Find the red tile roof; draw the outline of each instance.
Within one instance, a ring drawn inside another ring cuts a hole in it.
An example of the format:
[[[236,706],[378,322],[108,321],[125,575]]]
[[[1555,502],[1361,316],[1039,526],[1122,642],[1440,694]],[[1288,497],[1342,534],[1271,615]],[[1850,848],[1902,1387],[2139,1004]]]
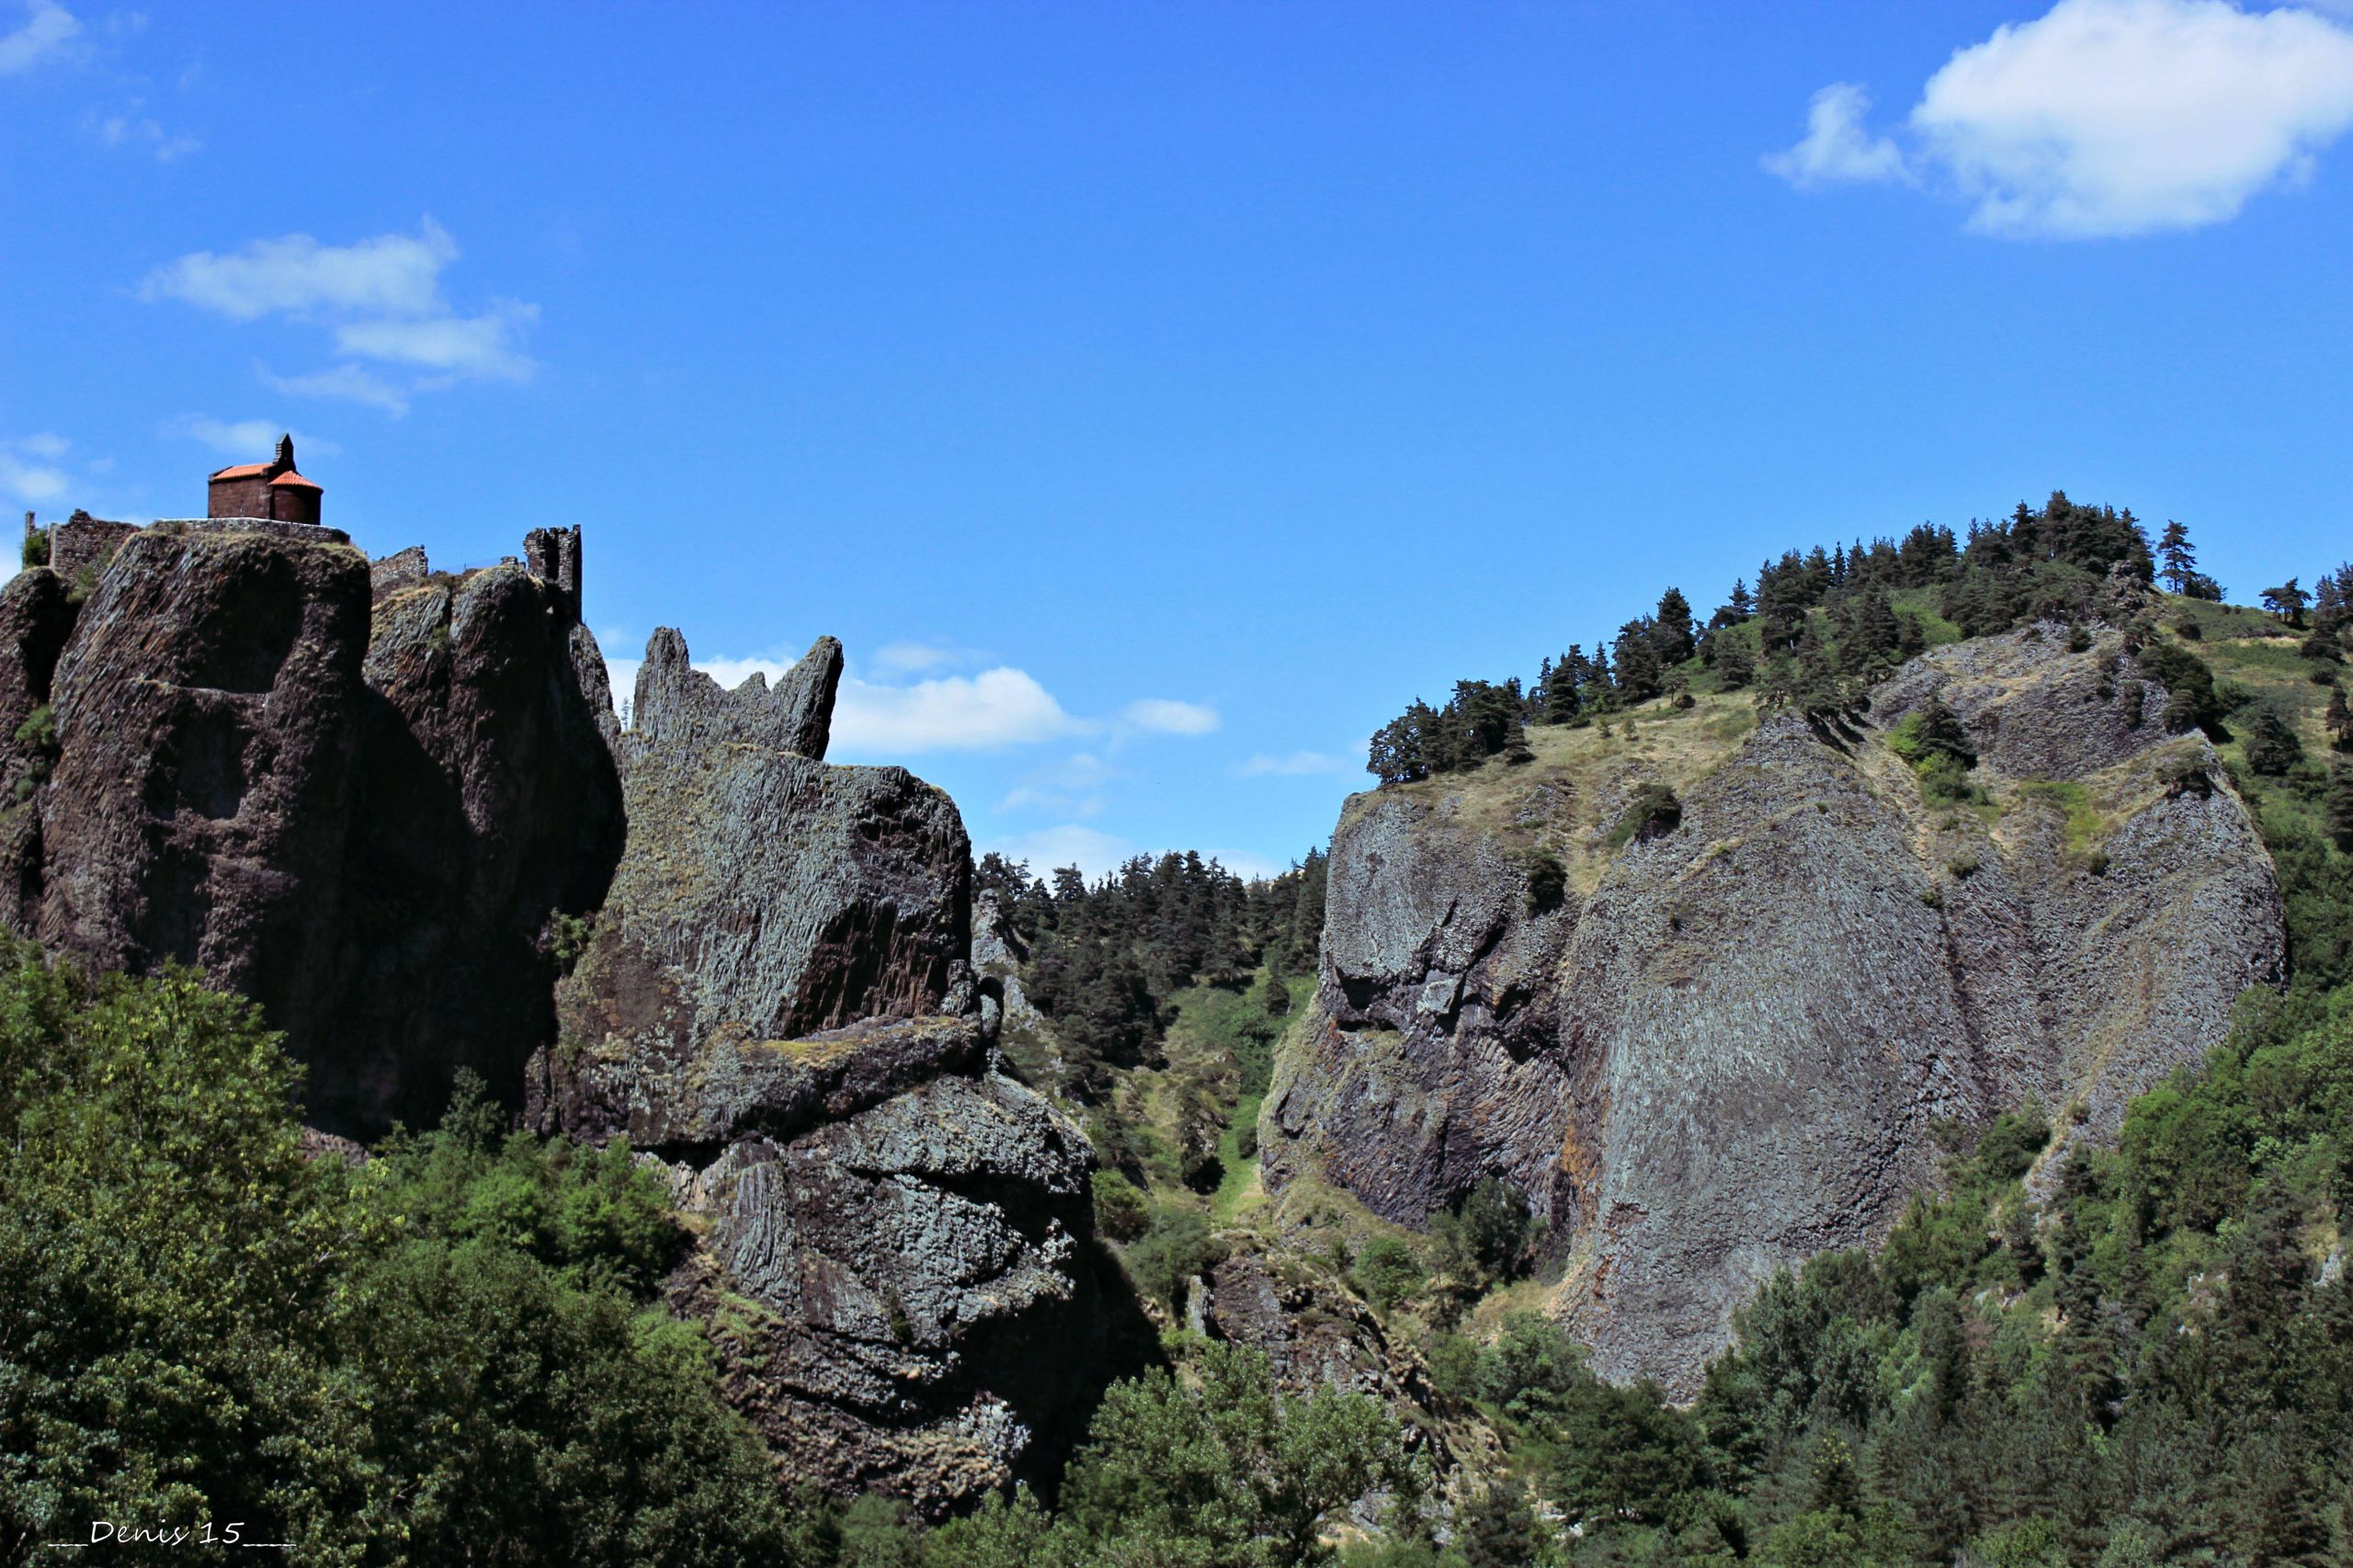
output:
[[[321,486],[302,476],[298,472],[289,471],[270,482],[273,486],[283,485],[296,486],[316,490],[322,490]]]
[[[261,474],[269,465],[262,462],[228,467],[215,472],[209,477],[214,480],[247,477]]]

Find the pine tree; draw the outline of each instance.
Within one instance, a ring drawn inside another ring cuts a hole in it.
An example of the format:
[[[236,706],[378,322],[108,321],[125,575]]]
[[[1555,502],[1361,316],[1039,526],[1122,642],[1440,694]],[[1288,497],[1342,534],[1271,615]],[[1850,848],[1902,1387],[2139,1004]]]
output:
[[[2258,710],[2250,726],[2245,744],[2246,764],[2254,772],[2272,777],[2282,777],[2302,756],[2302,741],[2293,729],[2275,709],[2266,706]]]
[[[1754,681],[1756,671],[1754,659],[1742,639],[1728,636],[1720,642],[1714,666],[1720,687],[1726,691],[1744,689]]]
[[[1553,669],[1543,688],[1544,722],[1564,724],[1574,719],[1583,705],[1578,687],[1585,662],[1579,648],[1573,643]]]
[[[1630,706],[1657,696],[1662,688],[1663,666],[1654,631],[1656,623],[1646,619],[1626,622],[1615,640],[1616,691],[1622,704]]]
[[[2157,546],[2162,567],[2160,574],[2170,590],[2177,595],[2186,594],[2189,582],[2194,575],[2197,557],[2186,527],[2177,521],[2168,521]]]
[[[2302,588],[2298,578],[2291,577],[2284,584],[2263,591],[2261,597],[2262,604],[2278,618],[2291,626],[2301,627],[2303,623],[2303,615],[2311,597]]]
[[[2327,829],[2333,840],[2340,851],[2353,854],[2353,762],[2339,758],[2332,767],[2325,801]]]
[[[2329,700],[2324,718],[2324,723],[2330,735],[2333,745],[2339,751],[2353,749],[2353,707],[2348,707],[2346,692],[2341,685],[2332,686]]]
[[[1683,663],[1694,655],[1694,640],[1691,606],[1678,589],[1669,586],[1659,599],[1653,625],[1653,641],[1661,663],[1669,666]]]

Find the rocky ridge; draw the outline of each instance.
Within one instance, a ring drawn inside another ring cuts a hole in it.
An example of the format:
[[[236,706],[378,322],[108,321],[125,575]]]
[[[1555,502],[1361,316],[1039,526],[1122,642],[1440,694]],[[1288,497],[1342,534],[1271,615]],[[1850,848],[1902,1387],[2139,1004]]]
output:
[[[303,1108],[321,1149],[438,1119],[460,1068],[541,1127],[595,1140],[625,1135],[669,1174],[698,1244],[672,1285],[674,1304],[710,1325],[731,1399],[759,1423],[794,1473],[845,1492],[894,1490],[937,1514],[1016,1475],[1044,1476],[1077,1432],[1107,1372],[1118,1315],[1106,1306],[1092,1231],[1090,1149],[1075,1126],[995,1068],[1004,983],[972,971],[970,846],[952,801],[904,770],[824,763],[843,652],[826,638],[784,679],[724,691],[692,668],[677,632],[657,633],[640,676],[631,732],[617,722],[601,653],[580,619],[578,530],[534,530],[518,559],[452,575],[412,548],[371,562],[337,530],[227,520],[121,529],[74,578],[31,567],[0,591],[0,845],[10,926],[92,968],[145,971],[180,961],[255,999],[307,1068]]]
[[[1415,1224],[1489,1174],[1514,1181],[1549,1221],[1561,1279],[1547,1305],[1591,1346],[1597,1370],[1690,1392],[1737,1308],[1777,1267],[1883,1234],[1910,1192],[1934,1179],[1938,1122],[1977,1123],[2031,1096],[2063,1115],[2072,1137],[2111,1135],[2128,1098],[2219,1040],[2238,992],[2278,976],[2284,950],[2278,888],[2258,835],[2202,737],[2165,733],[2163,690],[2107,631],[2080,651],[2053,625],[1933,650],[1874,693],[1871,721],[1842,733],[1773,715],[1748,732],[1736,698],[1654,718],[1638,742],[1602,743],[1592,731],[1538,732],[1539,764],[1353,798],[1335,836],[1318,999],[1278,1070],[1261,1120],[1262,1168],[1270,1189],[1312,1177],[1343,1188],[1388,1220]],[[1885,730],[1933,697],[1957,712],[1976,740],[1983,805],[1934,807],[1882,741]],[[1613,832],[1637,783],[1668,780],[1683,801],[1677,828],[1620,844]],[[1557,907],[1530,908],[1526,857],[1540,847],[1566,862],[1569,885]]]
[[[723,692],[690,667],[682,638],[658,631],[639,675],[632,729],[620,739],[628,836],[592,937],[558,992],[561,1040],[536,1062],[530,1115],[544,1127],[594,1139],[623,1134],[668,1171],[682,1207],[702,1230],[695,1257],[674,1283],[674,1302],[713,1324],[731,1393],[800,1474],[843,1494],[886,1489],[941,1513],[1017,1476],[1043,1477],[1074,1438],[1108,1357],[1108,1313],[1092,1239],[1091,1150],[1076,1125],[996,1068],[1002,992],[972,970],[970,846],[952,801],[901,768],[830,767],[819,760],[842,654],[827,639],[782,680]]]

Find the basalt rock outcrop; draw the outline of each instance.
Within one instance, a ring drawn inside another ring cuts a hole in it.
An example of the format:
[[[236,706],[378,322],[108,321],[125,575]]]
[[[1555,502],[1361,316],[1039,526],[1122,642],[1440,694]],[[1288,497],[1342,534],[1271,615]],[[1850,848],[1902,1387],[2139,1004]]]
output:
[[[1562,1281],[1549,1303],[1592,1347],[1596,1369],[1616,1379],[1650,1375],[1688,1394],[1738,1307],[1777,1267],[1883,1234],[1911,1192],[1935,1179],[1938,1121],[1975,1123],[2033,1096],[2076,1136],[2112,1136],[2126,1099],[2219,1040],[2239,992],[2278,977],[2284,952],[2278,888],[2256,828],[2202,737],[2165,732],[2163,692],[2109,631],[2079,652],[2055,626],[1953,645],[1917,658],[1874,693],[1870,722],[1842,733],[1779,715],[1717,748],[1587,741],[1589,764],[1509,768],[1354,797],[1335,835],[1318,1000],[1278,1074],[1262,1119],[1262,1161],[1271,1187],[1315,1175],[1397,1221],[1417,1222],[1489,1174],[1516,1182],[1548,1220]],[[1934,698],[1958,714],[1974,739],[1984,802],[1931,807],[1884,731]],[[1635,782],[1669,772],[1682,798],[1680,824],[1654,837],[1613,835]],[[1570,864],[1569,886],[1555,907],[1531,908],[1526,857],[1540,846]],[[1730,704],[1685,721],[1697,727],[1738,722]]]
[[[800,1474],[842,1494],[887,1489],[939,1513],[1017,1476],[1043,1477],[1078,1433],[1106,1363],[1108,1311],[1096,1269],[1086,1139],[1071,1121],[995,1068],[1001,995],[972,971],[970,846],[952,801],[901,768],[830,767],[821,760],[841,651],[827,639],[781,681],[723,692],[690,667],[682,638],[657,631],[639,675],[632,729],[620,739],[628,837],[591,939],[558,991],[561,1039],[536,1062],[531,1114],[544,1126],[595,1139],[620,1134],[667,1168],[683,1208],[707,1223],[695,1258],[674,1281],[674,1301],[713,1324],[730,1393]]]
[[[518,1102],[525,1057],[554,1031],[550,923],[596,907],[619,850],[620,801],[602,660],[563,590],[515,564],[445,578],[423,572],[379,595],[366,557],[335,529],[215,520],[131,530],[87,575],[85,601],[49,569],[25,571],[0,596],[0,705],[11,710],[10,801],[0,838],[12,926],[92,967],[145,971],[176,960],[256,999],[308,1068],[305,1113],[323,1129],[363,1134],[438,1117],[457,1068],[471,1068]]]

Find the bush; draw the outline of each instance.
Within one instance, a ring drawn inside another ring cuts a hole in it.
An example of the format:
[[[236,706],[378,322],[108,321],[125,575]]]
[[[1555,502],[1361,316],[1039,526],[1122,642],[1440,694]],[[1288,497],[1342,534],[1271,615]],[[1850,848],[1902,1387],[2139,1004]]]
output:
[[[1369,1242],[1357,1257],[1350,1272],[1358,1290],[1375,1305],[1387,1311],[1418,1291],[1427,1284],[1427,1277],[1411,1246],[1395,1237],[1382,1236]]]
[[[46,530],[28,530],[23,541],[20,557],[22,566],[28,569],[47,566],[51,560],[51,540]]]
[[[1659,782],[1645,783],[1636,790],[1628,807],[1606,842],[1610,848],[1620,847],[1630,842],[1648,842],[1674,832],[1680,823],[1682,812],[1680,801],[1670,788]]]
[[[2159,641],[2144,647],[2137,658],[2143,673],[2166,687],[2169,697],[2163,720],[2169,730],[2211,729],[2219,723],[2225,710],[2218,695],[2211,669],[2203,661],[2178,643]]]
[[[1566,870],[1558,857],[1548,850],[1538,849],[1530,853],[1524,863],[1526,881],[1525,903],[1529,914],[1540,914],[1559,907],[1563,901],[1566,886]]]
[[[1162,1209],[1146,1235],[1127,1249],[1124,1261],[1140,1293],[1176,1311],[1183,1310],[1188,1283],[1226,1258],[1226,1247],[1211,1236],[1205,1217],[1189,1210]]]
[[[1125,1244],[1140,1238],[1151,1228],[1152,1217],[1151,1207],[1143,1193],[1126,1176],[1114,1169],[1098,1169],[1092,1176],[1092,1193],[1097,1233]]]

